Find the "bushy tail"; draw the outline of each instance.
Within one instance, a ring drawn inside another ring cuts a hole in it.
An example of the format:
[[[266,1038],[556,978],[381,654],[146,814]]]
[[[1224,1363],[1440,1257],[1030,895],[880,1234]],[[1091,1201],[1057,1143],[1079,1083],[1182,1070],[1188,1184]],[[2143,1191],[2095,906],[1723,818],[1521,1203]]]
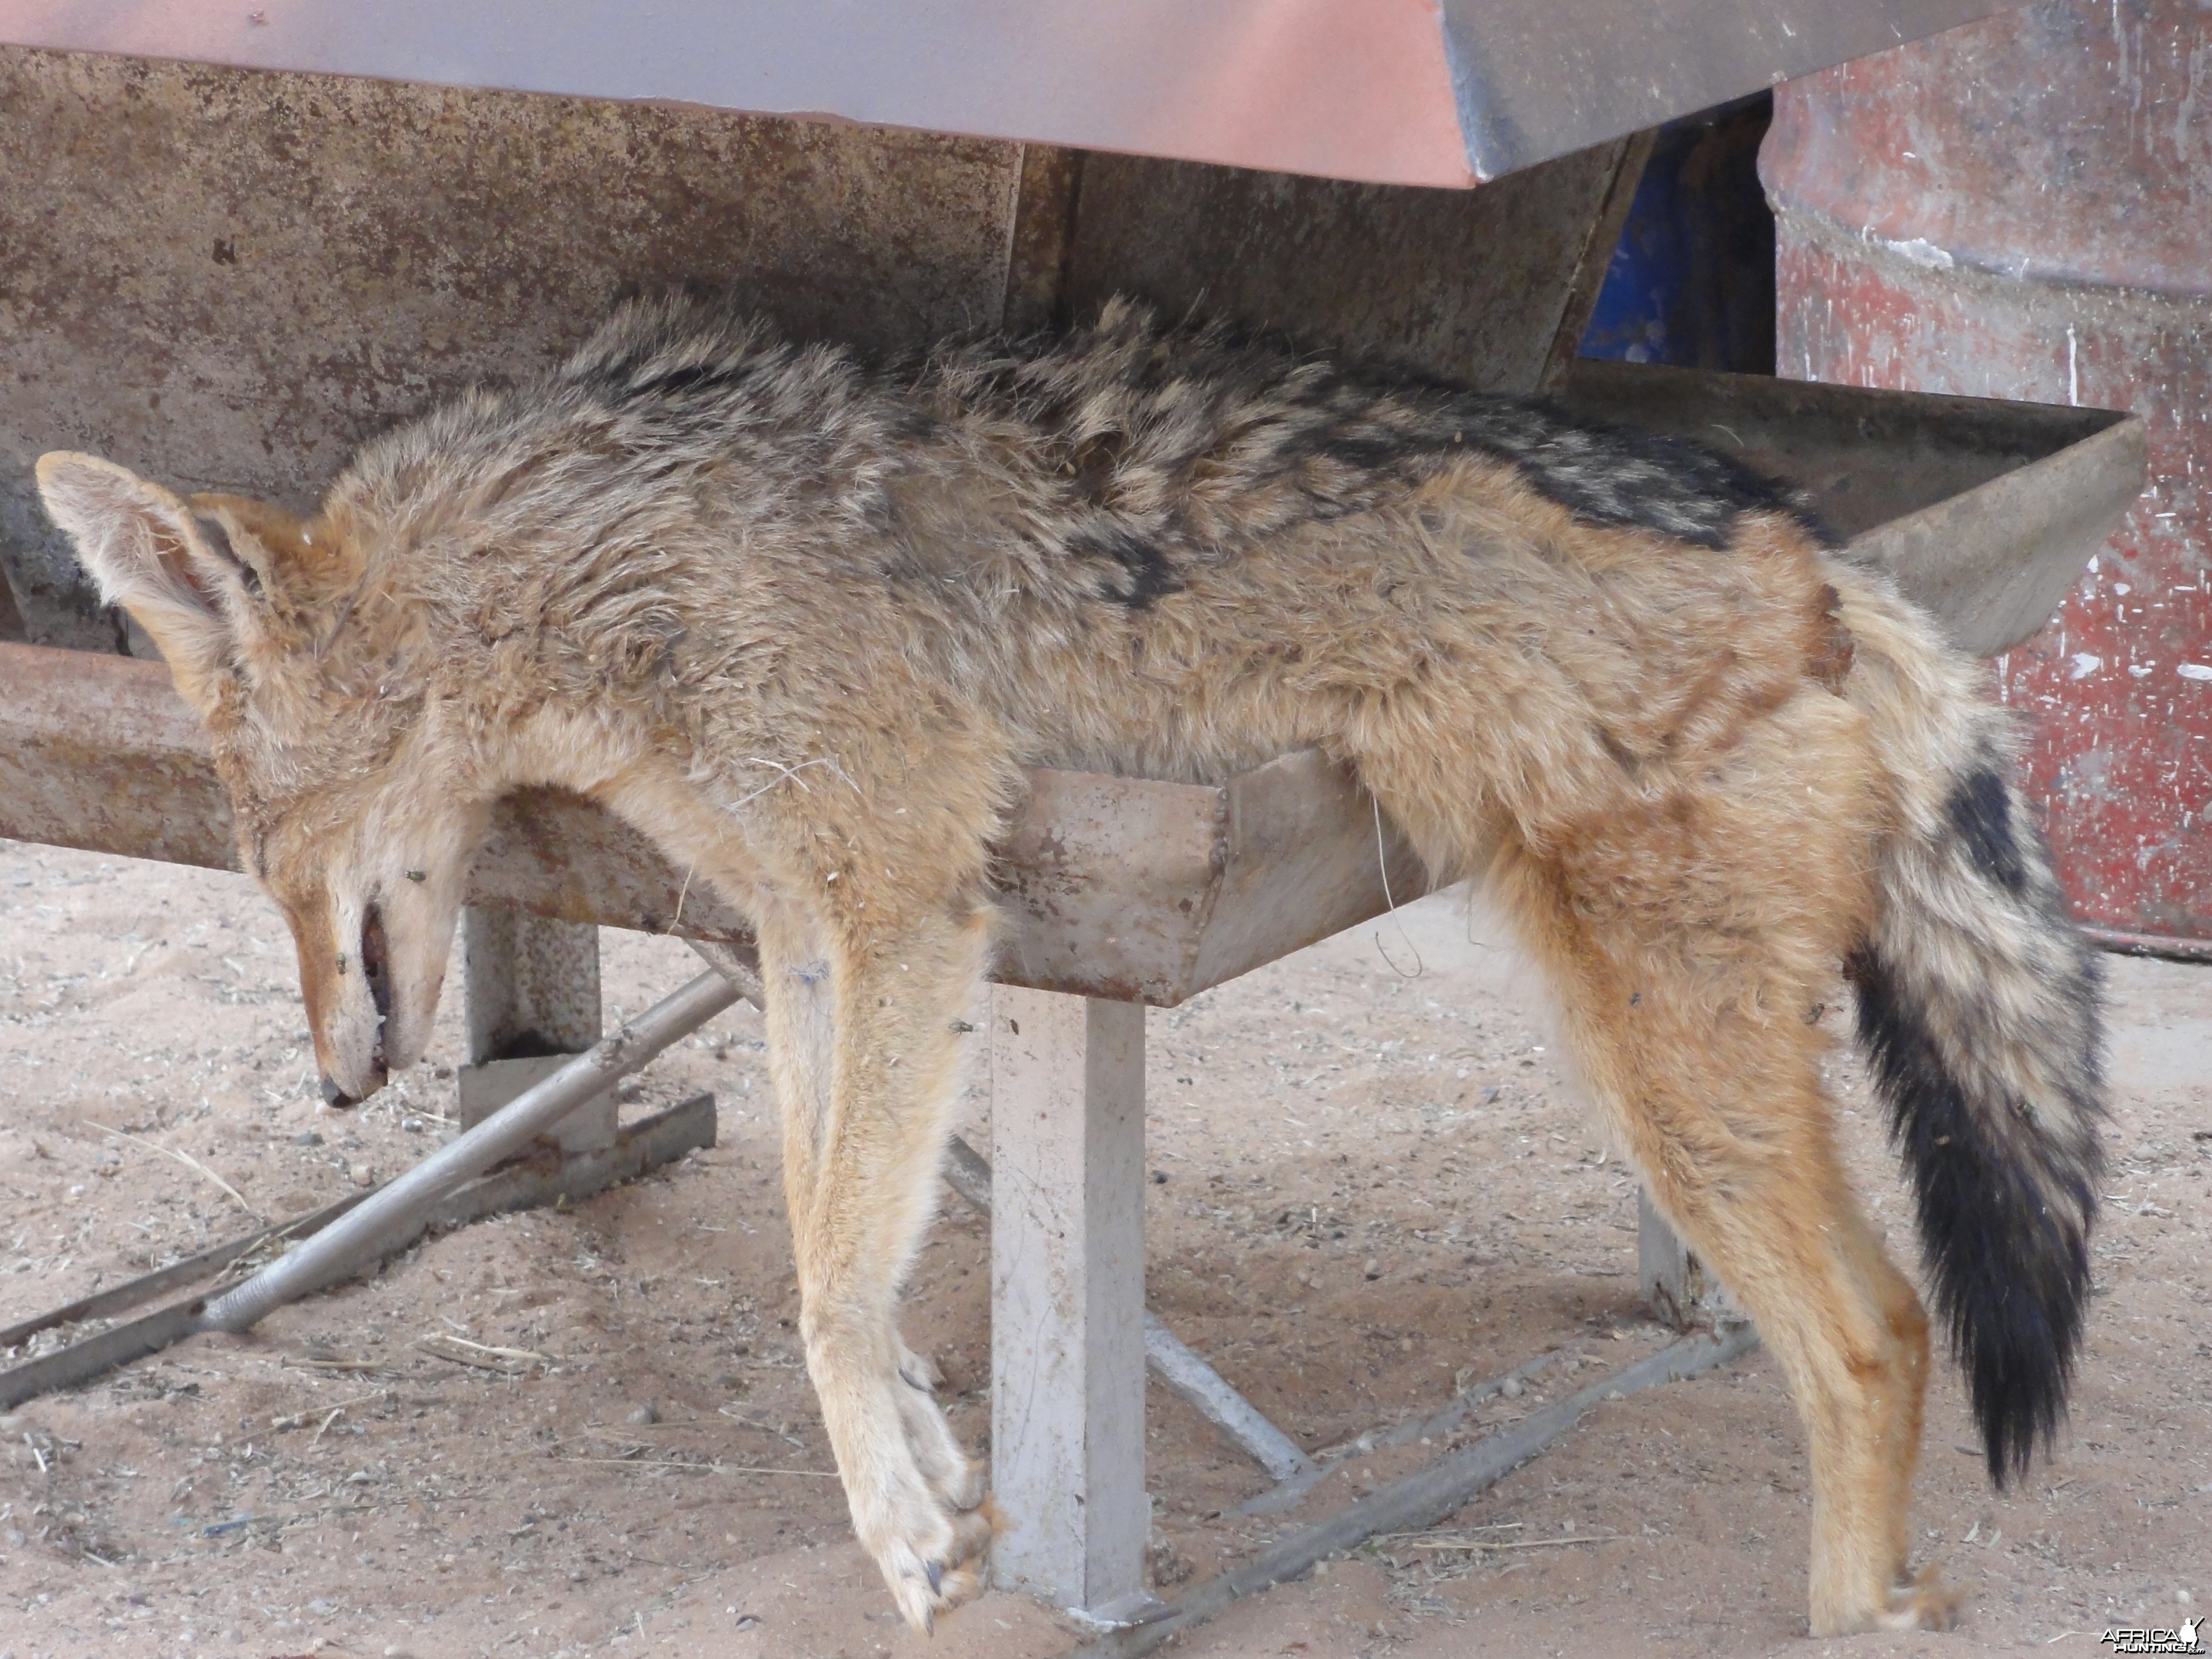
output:
[[[1880,854],[1878,919],[1847,966],[1857,994],[1859,1028],[1915,1189],[1935,1298],[1966,1378],[1992,1480],[2002,1487],[2055,1433],[2081,1334],[2089,1286],[2088,1245],[2101,1173],[2102,1095],[2100,974],[2093,951],[2069,919],[2038,824],[2010,781],[2015,755],[2008,715],[1977,697],[1972,668],[1880,579],[1856,573],[1838,584],[1856,655],[1844,694],[1869,716],[1897,797],[1899,820]]]

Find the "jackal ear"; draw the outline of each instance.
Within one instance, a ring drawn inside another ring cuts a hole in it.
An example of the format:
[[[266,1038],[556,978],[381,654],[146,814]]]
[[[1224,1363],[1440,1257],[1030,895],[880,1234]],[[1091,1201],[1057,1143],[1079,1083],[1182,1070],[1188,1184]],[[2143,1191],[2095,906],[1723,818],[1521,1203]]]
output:
[[[43,501],[54,523],[71,536],[104,600],[125,608],[150,635],[169,666],[179,693],[204,714],[215,703],[219,678],[233,657],[240,625],[263,588],[262,574],[240,557],[219,520],[198,516],[173,493],[102,459],[55,451],[41,457],[35,469]]]

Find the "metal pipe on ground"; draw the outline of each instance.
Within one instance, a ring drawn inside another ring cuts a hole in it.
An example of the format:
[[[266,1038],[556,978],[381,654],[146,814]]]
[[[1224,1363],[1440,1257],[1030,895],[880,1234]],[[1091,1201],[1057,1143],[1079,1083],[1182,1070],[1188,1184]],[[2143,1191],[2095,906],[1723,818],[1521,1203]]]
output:
[[[1196,1586],[1141,1626],[1110,1634],[1095,1645],[1076,1650],[1096,1659],[1142,1659],[1178,1633],[1213,1617],[1237,1601],[1262,1592],[1377,1535],[1419,1531],[1436,1525],[1565,1434],[1594,1404],[1701,1374],[1747,1352],[1759,1341],[1754,1328],[1747,1324],[1677,1341],[1508,1428],[1279,1543],[1249,1564]]]
[[[1223,1433],[1279,1483],[1316,1473],[1311,1458],[1147,1310],[1143,1334],[1147,1367],[1163,1383]],[[956,1193],[988,1219],[992,1209],[992,1165],[957,1134],[948,1143],[943,1176]]]
[[[526,1147],[572,1110],[746,996],[746,984],[757,994],[758,982],[732,951],[726,968],[720,963],[582,1054],[257,1274],[208,1304],[192,1322],[193,1331],[243,1332],[278,1306],[353,1275],[380,1258],[461,1185]]]

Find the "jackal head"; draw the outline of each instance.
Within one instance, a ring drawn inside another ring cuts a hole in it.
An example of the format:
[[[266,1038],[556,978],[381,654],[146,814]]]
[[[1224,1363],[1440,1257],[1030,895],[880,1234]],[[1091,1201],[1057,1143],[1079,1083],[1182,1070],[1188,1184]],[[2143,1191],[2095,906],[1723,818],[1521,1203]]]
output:
[[[106,600],[128,611],[160,648],[179,693],[207,725],[216,766],[234,803],[241,860],[282,909],[295,939],[325,1098],[336,1107],[354,1105],[421,1055],[429,1036],[468,865],[489,809],[467,786],[464,745],[452,742],[424,668],[422,629],[345,526],[235,496],[180,496],[94,456],[52,452],[37,464],[46,511],[72,538]]]

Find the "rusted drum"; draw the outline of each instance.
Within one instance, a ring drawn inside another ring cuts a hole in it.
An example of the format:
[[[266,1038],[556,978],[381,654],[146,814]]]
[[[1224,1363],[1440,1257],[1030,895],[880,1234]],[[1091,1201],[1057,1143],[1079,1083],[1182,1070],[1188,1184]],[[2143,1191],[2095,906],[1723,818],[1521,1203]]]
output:
[[[2078,915],[2116,945],[2212,957],[2212,611],[2206,575],[2212,501],[2199,486],[2212,460],[2212,19],[2197,0],[2063,0],[2035,5],[1783,86],[1760,168],[1778,214],[1778,368],[1782,375],[1882,387],[2131,409],[2149,424],[2151,484],[2045,629],[1996,660],[1999,695],[2030,716],[2030,768]]]

